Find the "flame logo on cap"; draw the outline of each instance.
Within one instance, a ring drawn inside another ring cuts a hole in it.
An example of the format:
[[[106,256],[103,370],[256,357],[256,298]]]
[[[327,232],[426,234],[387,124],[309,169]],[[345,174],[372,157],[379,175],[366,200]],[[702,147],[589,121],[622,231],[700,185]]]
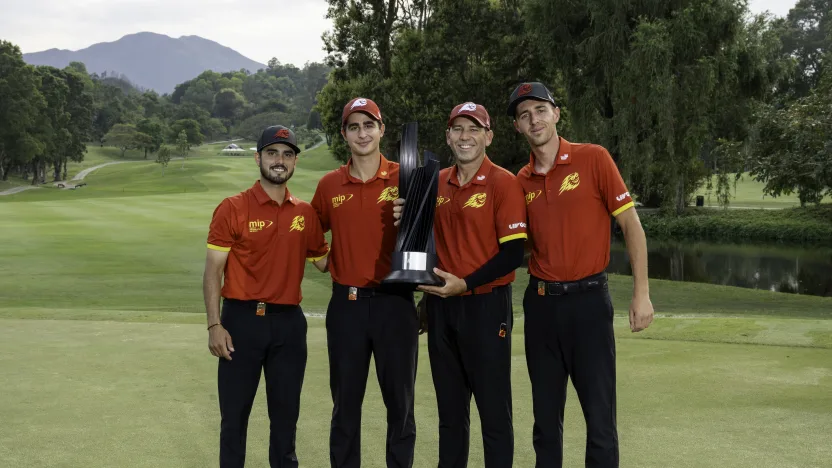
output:
[[[519,88],[518,95],[519,96],[523,96],[531,92],[532,90],[532,85],[530,84],[524,84]]]
[[[363,98],[359,98],[354,101],[350,108],[350,109],[354,109],[356,107],[362,107],[367,105],[367,99]]]
[[[477,105],[474,103],[468,102],[463,105],[458,112],[459,113],[466,111],[475,112],[477,109]]]
[[[280,129],[275,133],[274,137],[277,138],[287,139],[289,138],[290,134],[288,129]]]

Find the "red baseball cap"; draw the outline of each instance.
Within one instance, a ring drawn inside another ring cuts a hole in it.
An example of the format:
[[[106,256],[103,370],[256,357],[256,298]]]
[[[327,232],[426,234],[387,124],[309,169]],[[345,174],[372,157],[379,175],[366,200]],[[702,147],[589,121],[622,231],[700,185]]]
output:
[[[470,102],[457,105],[452,111],[448,121],[448,126],[450,127],[455,118],[462,116],[470,117],[476,121],[480,126],[490,130],[491,121],[488,113],[484,106]]]
[[[345,105],[342,115],[342,125],[344,125],[350,115],[356,112],[362,112],[381,122],[382,118],[379,108],[375,102],[370,99],[358,97],[353,99]]]

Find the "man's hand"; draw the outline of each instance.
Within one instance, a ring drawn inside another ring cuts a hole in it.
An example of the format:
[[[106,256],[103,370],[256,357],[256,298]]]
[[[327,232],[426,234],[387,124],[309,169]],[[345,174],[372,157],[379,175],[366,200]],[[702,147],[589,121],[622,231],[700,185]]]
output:
[[[631,331],[634,332],[639,332],[649,327],[653,320],[654,312],[653,306],[648,295],[641,296],[634,296],[630,307],[629,316]]]
[[[418,290],[439,296],[443,298],[454,296],[464,293],[468,288],[465,280],[459,278],[449,273],[443,271],[435,267],[433,272],[445,280],[445,285],[441,287],[419,285]]]
[[[234,350],[230,335],[221,324],[213,327],[209,331],[209,349],[212,355],[218,357],[222,357],[228,360],[232,360],[231,355]]]
[[[419,323],[419,335],[425,334],[428,330],[427,305],[426,306],[427,299],[427,295],[423,295],[416,308],[417,310],[417,315]]]
[[[405,199],[400,198],[393,201],[394,206],[393,211],[394,220],[395,218],[394,226],[398,226],[400,224],[404,203],[405,205]]]

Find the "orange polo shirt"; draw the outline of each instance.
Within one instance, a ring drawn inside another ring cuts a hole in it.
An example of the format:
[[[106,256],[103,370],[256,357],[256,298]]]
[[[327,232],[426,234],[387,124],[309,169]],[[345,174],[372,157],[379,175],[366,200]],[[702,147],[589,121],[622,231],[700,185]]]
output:
[[[514,175],[493,163],[485,156],[483,163],[475,176],[464,186],[459,185],[456,166],[440,170],[434,228],[439,268],[463,279],[480,268],[498,252],[500,244],[515,239],[527,239],[525,203],[522,189]],[[509,284],[515,279],[515,272],[506,275],[476,289],[477,293],[490,291],[494,287]]]
[[[381,154],[379,168],[372,178],[365,182],[350,175],[351,160],[345,165],[327,174],[320,180],[311,204],[319,215],[324,232],[332,230],[332,246],[330,254],[330,270],[333,281],[343,285],[359,287],[377,287],[391,271],[392,252],[395,248],[397,232],[393,216],[393,201],[398,198],[399,164],[388,160]]]
[[[609,264],[610,252],[611,218],[634,206],[631,196],[611,156],[605,148],[592,144],[574,144],[560,137],[560,145],[555,164],[547,174],[541,174],[534,171],[535,158],[533,152],[528,164],[520,170],[517,177],[526,196],[531,252],[529,263],[529,274],[547,281],[573,281],[604,271]]]
[[[301,285],[304,269],[304,258],[314,262],[326,256],[328,249],[317,215],[311,205],[292,196],[287,188],[284,203],[280,205],[268,196],[258,180],[252,188],[223,200],[214,211],[208,234],[207,248],[229,253],[224,272],[224,282],[221,293],[224,298],[244,300],[254,300],[275,304],[299,305],[302,299]]]

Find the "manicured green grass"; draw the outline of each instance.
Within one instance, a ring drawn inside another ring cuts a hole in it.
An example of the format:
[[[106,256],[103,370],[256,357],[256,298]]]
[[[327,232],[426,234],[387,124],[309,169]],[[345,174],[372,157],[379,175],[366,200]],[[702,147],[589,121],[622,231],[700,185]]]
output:
[[[172,162],[163,177],[157,163],[141,162],[105,167],[88,176],[88,186],[76,191],[37,190],[0,198],[0,244],[4,246],[0,271],[0,371],[4,377],[4,397],[0,406],[0,459],[10,466],[146,466],[195,467],[216,466],[219,413],[216,398],[216,360],[208,354],[201,286],[208,221],[219,200],[249,187],[258,177],[252,157],[203,156]],[[613,275],[609,285],[615,306],[618,365],[618,411],[622,467],[821,467],[832,457],[832,447],[826,442],[832,423],[832,299],[690,283],[651,280],[651,294],[658,318],[648,330],[635,335],[628,330],[626,315],[631,292],[631,277]],[[303,306],[309,316],[309,355],[298,435],[298,454],[304,467],[328,466],[328,431],[331,406],[323,315],[329,298],[330,278],[307,266]],[[533,466],[531,398],[523,348],[522,296],[527,276],[520,270],[514,288],[515,321],[513,376],[516,447],[515,466]],[[437,417],[425,339],[422,335],[417,387],[417,467],[436,465]],[[370,374],[364,410],[362,466],[383,467],[385,416],[374,372]],[[320,176],[338,166],[324,147],[302,154],[289,188],[300,198],[310,200]],[[582,466],[584,426],[574,392],[567,402],[564,466]],[[267,467],[267,415],[261,387],[249,427],[249,465]],[[483,466],[479,422],[472,410],[471,466]]]
[[[800,205],[799,200],[796,194],[786,195],[775,197],[764,195],[763,191],[765,184],[754,180],[748,173],[743,173],[738,181],[734,184],[734,174],[728,175],[731,182],[731,191],[730,206],[740,207],[763,208],[781,208],[796,207]],[[694,195],[705,195],[705,206],[719,206],[715,192],[715,189],[709,194],[704,184]],[[832,202],[831,197],[826,197],[823,203],[828,203]],[[716,177],[711,178],[713,186],[716,187]]]

